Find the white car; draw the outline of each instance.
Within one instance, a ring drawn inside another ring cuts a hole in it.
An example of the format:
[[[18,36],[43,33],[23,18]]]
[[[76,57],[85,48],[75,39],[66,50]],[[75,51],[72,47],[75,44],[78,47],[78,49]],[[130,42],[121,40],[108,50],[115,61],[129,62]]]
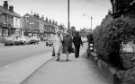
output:
[[[30,38],[26,36],[20,36],[19,39],[23,44],[29,44],[30,40]]]
[[[29,43],[32,44],[38,43],[40,40],[38,37],[31,37]]]
[[[46,46],[52,46],[53,45],[53,41],[51,40],[47,40],[46,42]]]

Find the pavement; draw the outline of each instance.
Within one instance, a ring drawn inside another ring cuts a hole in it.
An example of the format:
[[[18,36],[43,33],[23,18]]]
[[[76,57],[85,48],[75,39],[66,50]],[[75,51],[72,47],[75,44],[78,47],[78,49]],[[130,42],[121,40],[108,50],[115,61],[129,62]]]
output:
[[[51,60],[47,62],[49,63],[45,64],[44,64],[35,72],[28,78],[21,83],[22,84],[112,84],[112,81],[104,77],[97,67],[93,62],[88,59],[86,59],[86,47],[84,48],[82,48],[80,52],[80,57],[76,59],[74,56],[74,54],[71,54],[69,58],[70,60],[69,62],[65,61],[66,57],[66,56],[63,55],[65,54],[62,54],[61,59],[61,61],[56,61],[56,58],[54,58]]]
[[[52,52],[48,52],[45,54],[37,55],[24,59],[20,61],[15,62],[4,66],[2,67],[0,67],[0,84],[19,84],[32,74],[34,72],[42,65],[52,58],[51,53]]]

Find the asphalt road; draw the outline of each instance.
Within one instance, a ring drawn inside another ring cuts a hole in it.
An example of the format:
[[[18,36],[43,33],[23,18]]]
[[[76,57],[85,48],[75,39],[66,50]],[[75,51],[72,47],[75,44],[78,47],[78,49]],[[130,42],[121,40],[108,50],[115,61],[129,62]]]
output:
[[[46,43],[39,43],[41,44],[31,45],[17,46],[13,46],[3,47],[5,46],[0,47],[0,67],[14,62],[27,58],[33,56],[37,55],[44,54],[47,52],[51,52],[51,48],[50,47],[46,47],[45,44]]]

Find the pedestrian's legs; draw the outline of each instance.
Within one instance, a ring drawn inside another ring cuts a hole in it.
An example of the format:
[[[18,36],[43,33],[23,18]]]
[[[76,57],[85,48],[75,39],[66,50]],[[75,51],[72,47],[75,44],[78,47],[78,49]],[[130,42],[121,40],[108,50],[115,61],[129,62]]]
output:
[[[61,47],[58,48],[57,57],[57,61],[61,60],[60,59],[61,51]]]
[[[80,48],[81,47],[77,46],[75,48],[75,57],[78,58],[79,56],[79,52]]]
[[[69,61],[69,52],[67,50],[66,55],[66,61]]]
[[[77,58],[77,47],[75,45],[75,58]]]
[[[79,55],[79,48],[77,48],[77,53],[76,54],[78,59]]]
[[[60,54],[57,54],[57,59],[55,60],[59,61],[60,59]]]

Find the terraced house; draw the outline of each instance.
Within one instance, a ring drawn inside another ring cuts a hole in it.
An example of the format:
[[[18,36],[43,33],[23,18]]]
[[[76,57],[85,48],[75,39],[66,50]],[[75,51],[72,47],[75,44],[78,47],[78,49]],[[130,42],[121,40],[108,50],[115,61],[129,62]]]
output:
[[[21,16],[17,13],[14,11],[14,6],[9,6],[8,1],[4,1],[3,6],[0,6],[0,37],[5,37],[9,36],[13,34],[21,34]]]
[[[50,21],[46,20],[48,21],[44,20],[44,18],[39,16],[39,14],[27,14],[29,13],[25,14],[22,18],[22,25],[25,37],[26,36],[35,36],[41,38],[41,39],[45,37],[50,38],[50,35],[51,37],[54,33],[55,34],[57,26]]]

